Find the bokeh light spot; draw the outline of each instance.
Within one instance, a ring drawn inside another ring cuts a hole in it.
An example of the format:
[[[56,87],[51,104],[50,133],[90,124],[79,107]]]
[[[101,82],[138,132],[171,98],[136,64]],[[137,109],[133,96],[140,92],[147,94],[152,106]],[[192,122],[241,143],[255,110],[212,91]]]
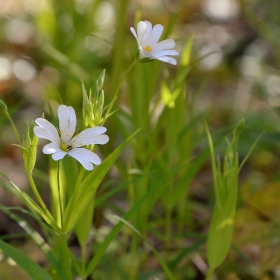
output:
[[[8,58],[1,56],[0,59],[0,81],[6,80],[10,78],[12,71],[12,66],[10,60]]]
[[[23,82],[28,82],[32,80],[35,76],[36,75],[36,71],[33,65],[27,61],[23,59],[17,59],[13,64],[12,69],[13,67],[13,72],[15,76],[16,77]]]
[[[202,2],[202,8],[205,14],[211,18],[215,19],[216,20],[229,20],[237,17],[239,13],[239,6],[236,1],[232,0],[206,0]]]

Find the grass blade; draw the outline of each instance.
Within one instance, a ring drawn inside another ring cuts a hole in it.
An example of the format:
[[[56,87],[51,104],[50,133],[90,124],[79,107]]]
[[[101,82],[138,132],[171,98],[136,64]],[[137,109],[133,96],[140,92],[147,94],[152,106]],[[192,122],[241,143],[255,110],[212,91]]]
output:
[[[26,257],[27,256],[16,249],[12,246],[2,240],[0,240],[0,249],[7,255],[17,263],[32,279],[37,280],[53,280],[53,278],[42,268],[37,264],[30,259]]]

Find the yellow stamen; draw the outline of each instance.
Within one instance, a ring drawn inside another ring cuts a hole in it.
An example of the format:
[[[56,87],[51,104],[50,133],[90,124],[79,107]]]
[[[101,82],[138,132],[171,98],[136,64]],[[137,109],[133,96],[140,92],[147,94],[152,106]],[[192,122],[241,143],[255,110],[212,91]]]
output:
[[[67,153],[68,149],[68,145],[64,144],[66,143],[61,143],[60,147],[62,151],[66,151]]]
[[[151,52],[152,50],[150,46],[148,45],[142,49],[147,52]]]

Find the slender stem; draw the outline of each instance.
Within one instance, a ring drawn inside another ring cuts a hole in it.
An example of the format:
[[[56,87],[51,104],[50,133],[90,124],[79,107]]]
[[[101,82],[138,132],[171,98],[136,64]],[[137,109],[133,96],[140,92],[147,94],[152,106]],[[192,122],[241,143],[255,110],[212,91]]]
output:
[[[59,244],[58,244],[60,249],[59,252],[62,265],[65,271],[66,277],[67,280],[70,280],[74,279],[72,277],[71,265],[70,260],[70,254],[68,246],[67,238],[67,234],[61,234],[60,236],[59,234],[58,240]]]
[[[8,112],[9,111],[4,111],[4,112],[11,124],[16,137],[19,145],[21,145],[21,141],[17,130],[13,121]]]
[[[61,228],[63,228],[63,214],[62,199],[61,193],[60,182],[59,173],[60,167],[59,162],[58,160],[57,171],[57,179],[58,193],[59,199],[60,215],[60,220]]]
[[[35,196],[43,210],[45,215],[51,220],[53,220],[53,218],[51,214],[47,208],[38,191],[32,176],[32,172],[31,171],[26,169],[26,170],[27,176],[33,192]],[[4,112],[8,119],[11,125],[17,139],[18,144],[21,146],[23,146],[22,145],[19,134],[13,121],[10,115],[6,109]],[[22,153],[22,148],[21,151]],[[26,168],[26,166],[24,167]]]
[[[86,273],[86,245],[84,244],[82,245],[81,246],[81,262],[82,274],[81,276],[83,280],[86,279],[86,275],[85,277]]]
[[[42,199],[41,198],[40,194],[39,194],[33,179],[31,172],[30,173],[27,169],[27,175],[32,189],[38,201],[45,212],[47,215],[46,207]],[[4,112],[11,124],[13,130],[17,139],[18,144],[21,146],[21,142],[20,137],[17,130],[15,125],[9,113],[5,110]]]
[[[53,218],[46,206],[39,193],[35,184],[32,176],[30,172],[27,171],[27,174],[29,181],[30,184],[33,192],[35,195],[35,196],[43,210],[46,215],[52,220],[53,220]]]
[[[105,116],[101,124],[102,125],[103,125],[105,121],[108,117],[109,116],[114,103],[116,100],[118,96],[118,93],[122,84],[122,83],[130,71],[136,64],[139,60],[140,59],[136,60],[129,66],[129,67],[124,74],[119,83],[117,87],[111,102],[107,111],[106,112]]]
[[[206,280],[211,280],[214,272],[214,269],[210,267],[209,268],[207,275]]]
[[[171,223],[172,215],[172,211],[171,207],[167,207],[166,219],[165,226],[166,231],[165,234],[165,245],[168,252],[169,252],[170,247],[171,235],[171,231],[172,221]],[[169,255],[169,254],[170,253],[166,254]]]

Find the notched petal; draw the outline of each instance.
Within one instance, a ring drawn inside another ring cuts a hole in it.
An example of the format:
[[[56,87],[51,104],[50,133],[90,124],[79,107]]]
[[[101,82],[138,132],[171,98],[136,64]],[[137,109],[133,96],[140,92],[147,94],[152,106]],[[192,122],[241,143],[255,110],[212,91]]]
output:
[[[67,153],[67,152],[60,150],[58,151],[52,155],[52,158],[56,161],[64,158]]]

